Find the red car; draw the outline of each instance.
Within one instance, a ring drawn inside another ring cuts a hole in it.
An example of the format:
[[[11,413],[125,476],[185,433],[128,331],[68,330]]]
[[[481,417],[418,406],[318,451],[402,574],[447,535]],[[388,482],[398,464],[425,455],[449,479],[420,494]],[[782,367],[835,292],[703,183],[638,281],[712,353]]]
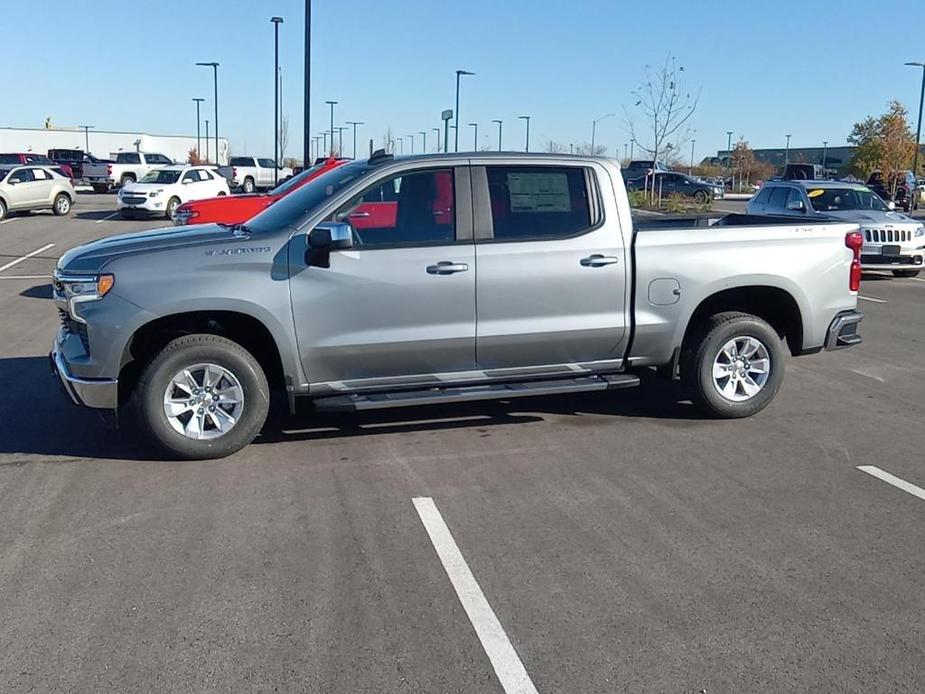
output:
[[[26,153],[0,153],[0,165],[7,165],[5,164],[17,165],[34,164],[60,168],[64,175],[72,179],[74,178],[73,170],[69,165],[56,163],[44,155],[31,152]]]
[[[255,216],[268,206],[317,177],[350,160],[344,159],[329,158],[280,184],[267,193],[224,196],[191,201],[182,204],[177,208],[174,218],[174,225],[217,223],[230,224],[240,224]]]

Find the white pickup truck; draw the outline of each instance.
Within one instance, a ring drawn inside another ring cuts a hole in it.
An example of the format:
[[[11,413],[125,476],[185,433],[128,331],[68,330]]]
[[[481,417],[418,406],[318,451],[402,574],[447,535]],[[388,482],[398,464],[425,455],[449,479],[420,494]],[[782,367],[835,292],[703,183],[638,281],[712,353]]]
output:
[[[173,161],[165,155],[157,153],[133,152],[120,152],[109,155],[114,161],[110,163],[86,164],[83,169],[84,177],[90,184],[96,192],[106,192],[117,186],[121,187],[139,181],[150,171],[160,167],[172,165]]]
[[[236,189],[240,188],[244,193],[251,193],[258,189],[266,189],[271,188],[293,176],[293,170],[288,167],[279,167],[277,175],[274,177],[274,159],[249,157],[232,157],[228,166],[219,167],[218,172],[227,179],[231,188]]]

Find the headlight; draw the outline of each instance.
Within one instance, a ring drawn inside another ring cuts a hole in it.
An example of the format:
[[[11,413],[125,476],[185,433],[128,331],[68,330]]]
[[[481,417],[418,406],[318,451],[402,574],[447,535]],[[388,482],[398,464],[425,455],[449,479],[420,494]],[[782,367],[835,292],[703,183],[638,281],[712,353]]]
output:
[[[83,323],[87,322],[76,312],[76,304],[100,300],[113,288],[115,280],[114,275],[110,274],[104,274],[97,277],[67,277],[55,276],[54,281],[55,292],[60,295],[66,302],[69,316],[74,320]]]
[[[925,236],[925,226],[920,225],[915,231],[914,234],[915,237],[920,237]]]
[[[158,196],[159,195],[159,191],[156,191],[149,193],[148,197],[150,198],[154,198]]]

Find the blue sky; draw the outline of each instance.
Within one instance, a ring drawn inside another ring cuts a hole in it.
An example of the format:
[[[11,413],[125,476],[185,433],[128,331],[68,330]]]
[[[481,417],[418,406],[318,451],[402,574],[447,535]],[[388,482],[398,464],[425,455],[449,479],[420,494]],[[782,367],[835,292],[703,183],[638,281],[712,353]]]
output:
[[[576,144],[590,140],[591,120],[607,112],[619,114],[598,124],[597,141],[614,153],[629,139],[622,117],[624,106],[633,112],[631,91],[640,82],[644,65],[673,53],[684,67],[688,87],[701,89],[700,105],[691,123],[697,143],[697,159],[725,147],[727,129],[758,147],[783,146],[785,133],[793,133],[792,147],[843,144],[853,122],[884,110],[889,99],[900,99],[916,116],[920,73],[901,64],[909,60],[925,61],[925,2],[848,0],[753,2],[675,2],[471,0],[456,3],[410,0],[313,1],[312,133],[328,128],[327,99],[337,99],[336,121],[360,120],[359,142],[380,141],[387,126],[397,137],[427,129],[430,149],[441,109],[453,107],[455,70],[462,67],[478,74],[464,79],[461,104],[462,123],[479,122],[480,145],[497,142],[494,118],[504,119],[504,148],[523,146],[523,114],[531,114],[531,148],[539,149],[547,139]],[[197,61],[219,60],[220,126],[236,154],[271,155],[273,130],[273,30],[268,18],[280,14],[284,109],[290,118],[290,155],[301,153],[302,0],[165,0],[143,2],[47,0],[43,2],[5,2],[3,51],[7,58],[0,108],[0,126],[40,127],[49,114],[56,125],[95,124],[98,128],[167,134],[195,133],[194,96],[206,97],[203,118],[212,111],[211,70],[192,65]],[[470,149],[473,129],[465,126],[460,139]],[[81,40],[62,41],[64,33]]]

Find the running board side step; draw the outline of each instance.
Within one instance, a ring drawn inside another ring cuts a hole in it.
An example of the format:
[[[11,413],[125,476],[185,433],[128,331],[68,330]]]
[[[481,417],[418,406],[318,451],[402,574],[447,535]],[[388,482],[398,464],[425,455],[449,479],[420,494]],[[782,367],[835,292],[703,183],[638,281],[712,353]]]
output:
[[[350,395],[341,395],[319,398],[314,401],[316,409],[323,411],[358,411],[485,400],[506,399],[519,397],[542,396],[591,391],[600,391],[639,386],[639,377],[631,374],[609,374],[573,378],[483,385],[436,387],[419,390]]]

